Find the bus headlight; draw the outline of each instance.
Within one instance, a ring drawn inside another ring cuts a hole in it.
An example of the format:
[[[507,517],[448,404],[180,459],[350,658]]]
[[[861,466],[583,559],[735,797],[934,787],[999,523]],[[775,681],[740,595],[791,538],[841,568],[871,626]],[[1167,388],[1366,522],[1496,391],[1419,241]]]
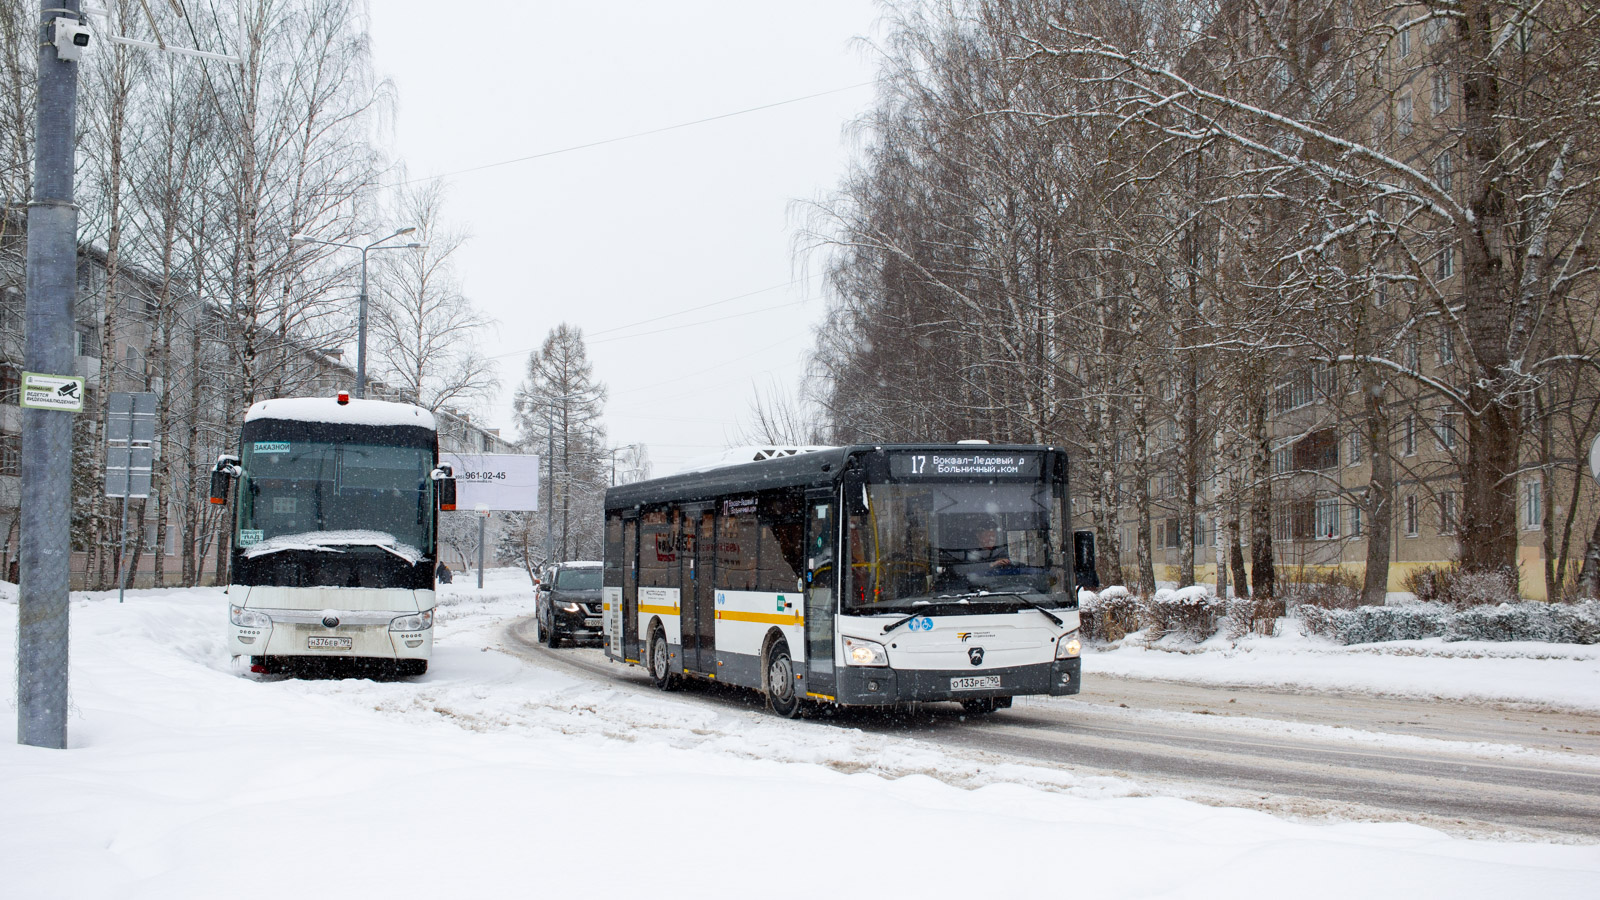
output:
[[[239,606],[230,606],[230,621],[236,626],[251,628],[271,628],[272,620],[268,615]]]
[[[432,627],[434,610],[430,609],[419,613],[406,615],[392,619],[388,630],[395,632],[412,632],[426,630]]]
[[[845,659],[847,664],[853,666],[868,666],[883,667],[888,665],[888,659],[886,649],[879,643],[849,637],[843,637]]]
[[[1078,636],[1079,631],[1075,630],[1064,635],[1059,639],[1055,659],[1064,659],[1077,657],[1081,650],[1081,643]]]

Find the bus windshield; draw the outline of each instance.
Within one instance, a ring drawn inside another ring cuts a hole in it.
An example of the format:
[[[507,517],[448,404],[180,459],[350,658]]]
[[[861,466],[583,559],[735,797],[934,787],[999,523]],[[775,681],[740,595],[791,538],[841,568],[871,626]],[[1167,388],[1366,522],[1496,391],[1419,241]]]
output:
[[[1021,606],[1046,602],[1041,596],[1069,590],[1060,546],[1065,527],[1063,504],[1046,483],[922,483],[869,485],[869,512],[850,518],[851,585],[844,599],[844,613],[855,615],[912,611],[919,605],[970,604]]]
[[[360,534],[384,536],[425,556],[433,554],[433,510],[430,472],[434,461],[431,448],[340,442],[258,440],[244,444],[241,462],[242,475],[238,497],[238,545],[246,548],[276,539],[302,538],[308,546],[341,544],[328,532],[346,533],[350,543],[361,543]]]

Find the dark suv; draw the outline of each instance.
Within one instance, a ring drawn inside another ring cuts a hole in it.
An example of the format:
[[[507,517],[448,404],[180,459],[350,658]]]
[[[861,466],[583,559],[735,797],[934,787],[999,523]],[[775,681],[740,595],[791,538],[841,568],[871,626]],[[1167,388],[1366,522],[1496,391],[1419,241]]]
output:
[[[602,567],[599,561],[568,561],[547,569],[539,589],[536,610],[536,621],[539,639],[550,647],[558,647],[563,638],[600,640],[602,635]]]

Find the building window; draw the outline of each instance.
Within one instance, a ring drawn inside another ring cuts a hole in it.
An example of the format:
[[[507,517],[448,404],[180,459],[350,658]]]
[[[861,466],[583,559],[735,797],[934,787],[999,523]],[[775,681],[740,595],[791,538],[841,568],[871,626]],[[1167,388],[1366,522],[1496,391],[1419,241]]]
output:
[[[1317,501],[1305,500],[1290,503],[1290,534],[1293,540],[1305,540],[1315,538],[1319,536],[1317,528],[1318,524],[1319,505]]]
[[[1409,135],[1413,129],[1413,100],[1410,94],[1404,94],[1396,100],[1396,130],[1401,135]]]
[[[1277,474],[1284,474],[1290,471],[1292,467],[1292,447],[1284,447],[1275,451],[1274,456],[1274,472]]]
[[[1362,509],[1359,505],[1353,504],[1350,508],[1350,534],[1352,538],[1357,538],[1361,537],[1363,532]]]
[[[1542,479],[1534,478],[1523,482],[1523,528],[1527,530],[1538,530],[1542,525]]]
[[[1458,517],[1457,510],[1457,494],[1453,491],[1444,491],[1439,494],[1438,499],[1439,512],[1440,516],[1439,533],[1444,535],[1456,533]]]
[[[20,371],[16,366],[9,364],[0,364],[0,403],[15,404],[19,402],[20,382]]]
[[[1439,445],[1442,449],[1453,450],[1458,446],[1459,438],[1459,414],[1453,411],[1440,411],[1437,429],[1437,438]]]
[[[20,476],[21,439],[20,434],[12,433],[0,433],[0,475],[11,476]]]
[[[1442,69],[1435,72],[1432,84],[1432,109],[1435,114],[1441,114],[1449,108],[1450,101],[1449,78],[1448,73]]]
[[[1417,447],[1416,434],[1416,419],[1415,414],[1409,414],[1403,422],[1403,456],[1410,456],[1415,455]]]
[[[1403,348],[1404,364],[1410,370],[1415,371],[1420,368],[1420,343],[1415,334],[1408,337]]]
[[[1454,341],[1454,332],[1448,323],[1441,323],[1439,331],[1439,347],[1438,352],[1440,365],[1447,365],[1454,362],[1455,358]]]
[[[1441,16],[1436,16],[1429,19],[1424,27],[1424,36],[1427,43],[1434,44],[1444,37],[1445,31],[1445,26],[1446,20]]]
[[[1404,506],[1405,534],[1409,537],[1416,537],[1419,532],[1418,505],[1416,496],[1406,496]]]
[[[1348,443],[1349,447],[1347,457],[1347,465],[1358,465],[1362,460],[1362,437],[1360,432],[1354,432],[1350,435]]]
[[[1398,31],[1397,38],[1397,54],[1399,58],[1403,59],[1409,56],[1411,52],[1411,35],[1409,27],[1403,27]]]
[[[1444,150],[1439,153],[1434,162],[1434,175],[1439,187],[1444,191],[1449,192],[1453,190],[1453,161],[1450,151]]]
[[[1337,539],[1340,535],[1340,505],[1337,498],[1326,498],[1316,501],[1315,510],[1315,534],[1317,539],[1324,540]]]
[[[1170,518],[1165,521],[1165,540],[1164,545],[1170,549],[1177,549],[1180,545],[1180,520],[1177,518]]]
[[[1314,401],[1317,388],[1322,380],[1321,373],[1315,375],[1309,370],[1302,369],[1294,373],[1288,378],[1277,385],[1274,391],[1273,403],[1276,412],[1286,412],[1309,405]]]
[[[1293,445],[1293,465],[1296,470],[1320,471],[1338,467],[1338,443],[1335,430],[1330,428],[1313,432]]]
[[[1455,265],[1455,258],[1454,245],[1442,247],[1437,257],[1436,268],[1437,277],[1442,278],[1453,277]]]

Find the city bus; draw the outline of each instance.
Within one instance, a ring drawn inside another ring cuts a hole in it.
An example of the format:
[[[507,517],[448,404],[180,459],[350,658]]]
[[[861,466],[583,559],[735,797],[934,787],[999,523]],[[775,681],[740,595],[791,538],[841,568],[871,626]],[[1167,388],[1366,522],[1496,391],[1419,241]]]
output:
[[[685,679],[705,679],[760,690],[774,713],[791,718],[810,706],[884,706],[927,701],[957,701],[974,714],[1009,707],[1015,696],[1077,694],[1081,676],[1077,583],[1094,577],[1092,534],[1071,535],[1066,453],[1053,447],[960,442],[953,444],[858,446],[755,453],[748,461],[610,488],[606,493],[602,615],[606,655],[614,661],[644,666],[663,690]]]
[[[336,398],[281,398],[256,403],[245,413],[237,455],[221,455],[212,474],[211,502],[226,504],[231,484],[237,482],[230,557],[228,646],[233,658],[248,657],[251,672],[274,673],[343,661],[361,668],[418,676],[426,671],[433,646],[438,510],[455,508],[455,481],[448,466],[439,464],[435,419],[429,411],[407,404],[350,398],[342,391]]]

